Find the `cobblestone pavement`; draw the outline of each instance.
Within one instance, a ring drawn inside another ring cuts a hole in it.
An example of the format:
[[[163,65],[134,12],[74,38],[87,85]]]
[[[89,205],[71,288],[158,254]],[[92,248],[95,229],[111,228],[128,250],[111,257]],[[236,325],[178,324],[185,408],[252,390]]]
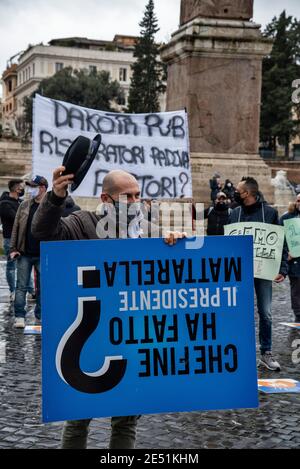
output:
[[[176,414],[143,416],[140,421],[138,431],[137,448],[174,449],[233,448],[300,448],[300,394],[265,395],[260,393],[260,410],[248,410],[213,412],[201,412]],[[4,264],[1,260],[0,265],[0,401],[1,408],[0,417],[0,448],[59,448],[62,423],[45,425],[41,423],[41,396],[40,371],[41,337],[26,335],[12,327],[13,315],[8,302],[8,292],[4,278]],[[299,366],[292,363],[292,342],[300,336],[299,332],[280,325],[281,321],[294,321],[290,308],[289,291],[289,284],[287,280],[284,285],[275,285],[274,290],[273,315],[274,319],[274,352],[283,367],[281,373],[259,372],[261,377],[268,378],[276,377],[300,379]],[[109,435],[110,419],[97,419],[92,422],[88,448],[107,448]],[[28,322],[34,323],[31,305],[29,309]]]

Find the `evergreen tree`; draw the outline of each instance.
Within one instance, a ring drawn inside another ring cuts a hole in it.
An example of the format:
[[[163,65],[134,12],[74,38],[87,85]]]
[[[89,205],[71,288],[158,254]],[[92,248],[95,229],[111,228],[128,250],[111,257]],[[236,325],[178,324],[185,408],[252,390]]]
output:
[[[124,93],[120,85],[117,81],[110,81],[110,77],[109,72],[102,71],[98,72],[93,71],[89,72],[85,70],[73,70],[70,66],[56,73],[53,77],[42,80],[37,90],[29,98],[25,98],[24,104],[25,108],[25,118],[26,122],[31,128],[32,122],[32,101],[35,94],[37,93],[49,98],[63,101],[89,108],[105,111],[112,111],[113,102],[120,103],[124,100]]]
[[[285,147],[285,154],[287,158],[289,154],[289,145],[291,140],[299,131],[299,113],[300,107],[295,105],[292,101],[292,97],[293,91],[292,84],[294,80],[300,77],[299,55],[300,47],[300,22],[290,16],[288,16],[284,10],[278,19],[276,16],[266,28],[263,36],[274,39],[273,49],[269,57],[265,58],[263,62],[262,107],[261,108],[261,141],[271,150],[276,151],[277,142]]]
[[[163,82],[166,78],[166,69],[163,64],[159,61],[159,47],[155,42],[155,34],[159,31],[158,22],[154,10],[154,0],[149,0],[145,11],[143,19],[140,23],[141,30],[140,37],[135,46],[134,56],[137,60],[132,66],[133,74],[130,87],[128,103],[129,101],[128,111],[134,113],[150,113],[159,111],[159,94],[165,92],[166,87]]]

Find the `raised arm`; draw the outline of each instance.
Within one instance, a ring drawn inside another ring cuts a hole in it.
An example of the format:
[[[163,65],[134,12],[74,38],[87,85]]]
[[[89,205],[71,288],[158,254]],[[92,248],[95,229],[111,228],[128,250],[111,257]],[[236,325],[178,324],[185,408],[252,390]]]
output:
[[[52,191],[46,194],[33,218],[32,227],[32,234],[37,239],[46,241],[49,240],[63,240],[74,239],[72,234],[74,226],[72,225],[76,224],[76,220],[71,217],[64,219],[61,218],[64,211],[67,194],[67,186],[72,181],[73,175],[62,176],[62,172],[66,169],[62,165],[53,172],[53,187]]]

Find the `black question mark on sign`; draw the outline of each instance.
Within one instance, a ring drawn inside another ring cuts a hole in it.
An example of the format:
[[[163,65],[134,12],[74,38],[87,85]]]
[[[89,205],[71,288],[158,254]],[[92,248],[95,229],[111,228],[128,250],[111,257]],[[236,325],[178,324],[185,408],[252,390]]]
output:
[[[101,312],[101,301],[94,298],[79,298],[78,314],[75,321],[66,332],[62,338],[59,344],[56,355],[56,367],[59,374],[62,379],[73,388],[81,392],[91,394],[99,394],[109,391],[119,384],[125,375],[127,364],[127,360],[120,356],[105,357],[105,361],[103,366],[97,373],[87,373],[82,371],[80,365],[80,355],[85,344],[99,324]]]
[[[183,172],[179,175],[179,179],[182,184],[183,182],[183,185],[181,189],[181,196],[184,196],[184,189],[187,184],[188,184],[189,180],[189,178],[187,174]],[[183,176],[183,180],[185,177],[186,179],[184,182],[182,179]]]

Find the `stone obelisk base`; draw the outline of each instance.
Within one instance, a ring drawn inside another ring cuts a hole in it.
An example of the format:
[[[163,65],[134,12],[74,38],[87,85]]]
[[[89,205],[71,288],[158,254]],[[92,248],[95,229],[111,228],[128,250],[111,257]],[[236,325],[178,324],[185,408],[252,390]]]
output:
[[[161,56],[168,66],[167,111],[186,108],[188,114],[194,197],[196,201],[208,203],[210,199],[209,180],[215,172],[219,172],[223,181],[228,178],[236,185],[243,176],[250,176],[257,179],[268,202],[274,203],[274,191],[271,185],[271,170],[258,155],[262,72],[262,60],[272,50],[272,41],[262,36],[260,26],[250,21],[198,17],[184,24],[173,34],[170,42],[161,48]]]

